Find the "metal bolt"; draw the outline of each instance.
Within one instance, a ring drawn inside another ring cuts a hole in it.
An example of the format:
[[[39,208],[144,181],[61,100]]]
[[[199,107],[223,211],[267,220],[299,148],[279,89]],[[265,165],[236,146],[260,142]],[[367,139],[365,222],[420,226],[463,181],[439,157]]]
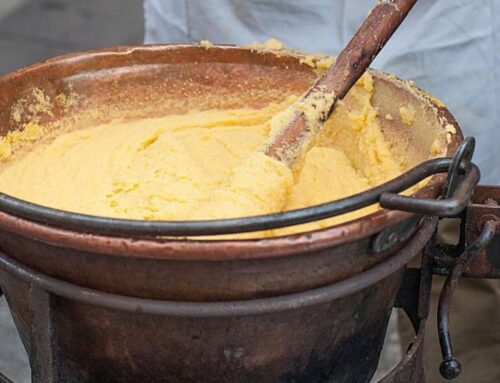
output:
[[[482,232],[485,225],[488,221],[492,221],[496,223],[497,228],[497,232],[500,228],[500,218],[492,214],[484,214],[478,219],[477,224],[477,228],[479,232]]]

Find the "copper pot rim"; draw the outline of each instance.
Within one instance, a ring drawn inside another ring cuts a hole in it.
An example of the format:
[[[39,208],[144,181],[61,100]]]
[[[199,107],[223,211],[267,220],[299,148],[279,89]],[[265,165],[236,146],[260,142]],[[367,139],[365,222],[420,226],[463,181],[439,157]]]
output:
[[[201,261],[222,261],[252,259],[275,258],[306,253],[344,244],[366,238],[411,217],[412,213],[382,209],[374,213],[357,219],[319,230],[269,238],[243,239],[199,239],[148,237],[125,237],[83,232],[45,224],[0,211],[0,228],[59,247],[67,247],[109,255],[170,260]],[[89,61],[96,57],[123,56],[146,52],[161,52],[179,49],[205,48],[197,45],[181,44],[124,46],[71,53],[56,57],[0,76],[0,86],[18,77],[55,65],[67,65],[78,62]],[[452,154],[463,138],[459,126],[449,111],[443,106],[437,104],[436,100],[412,84],[411,91],[423,102],[435,110],[443,120],[442,125],[453,125],[457,131],[448,145],[447,155]],[[428,184],[416,192],[415,196],[423,198],[437,198],[445,180],[445,175],[439,174],[432,177]],[[369,69],[378,78],[408,87],[408,83],[391,75]],[[303,55],[298,52],[270,51],[266,50],[264,54],[272,54],[282,57],[294,57],[298,59]],[[227,45],[214,45],[209,49],[224,49],[253,51],[256,49]]]
[[[250,315],[268,314],[272,312],[281,312],[325,303],[354,294],[364,289],[368,288],[398,272],[419,253],[435,231],[438,221],[437,217],[428,217],[417,231],[389,262],[382,262],[369,269],[328,285],[282,295],[242,300],[200,302],[194,301],[159,300],[127,296],[99,291],[87,287],[66,282],[39,272],[23,265],[6,255],[0,253],[0,268],[15,275],[27,283],[35,283],[43,287],[47,291],[61,297],[87,304],[131,312],[136,312],[140,306],[140,312],[155,315],[167,315],[189,317],[212,317]]]

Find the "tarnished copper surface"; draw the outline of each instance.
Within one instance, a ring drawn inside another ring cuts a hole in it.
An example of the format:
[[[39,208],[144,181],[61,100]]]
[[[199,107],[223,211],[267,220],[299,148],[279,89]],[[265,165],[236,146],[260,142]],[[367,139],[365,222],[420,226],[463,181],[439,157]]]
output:
[[[0,211],[0,249],[20,263],[51,276],[100,291],[138,297],[179,301],[223,301],[270,297],[313,289],[340,281],[362,272],[391,257],[400,246],[377,255],[371,249],[371,240],[383,229],[397,225],[412,214],[392,211],[381,211],[364,218],[319,231],[269,239],[201,241],[163,238],[149,239],[123,238],[72,231],[37,223]],[[83,382],[86,368],[92,365],[97,374],[88,381],[105,381],[106,374],[116,377],[140,375],[139,367],[164,362],[165,357],[172,358],[172,374],[187,366],[195,375],[186,375],[185,382],[196,381],[196,367],[213,359],[204,359],[203,346],[210,349],[209,355],[226,358],[226,364],[213,365],[221,371],[227,368],[227,381],[234,381],[235,374],[248,374],[248,381],[261,381],[265,367],[291,371],[288,382],[300,376],[312,378],[306,367],[312,362],[332,376],[335,371],[325,370],[334,360],[340,363],[363,351],[360,333],[366,333],[371,345],[381,342],[393,297],[399,286],[399,277],[395,276],[354,296],[313,308],[254,318],[236,318],[227,322],[168,319],[160,325],[156,318],[142,315],[126,316],[63,300],[56,302],[62,316],[56,319],[63,331],[60,346],[68,348],[69,368],[81,370]],[[75,92],[84,95],[78,109],[108,107],[102,119],[124,114],[131,118],[153,113],[167,113],[168,99],[174,97],[184,100],[183,108],[198,106],[216,107],[204,101],[207,93],[221,93],[226,106],[241,103],[258,106],[308,89],[316,74],[295,56],[284,53],[258,53],[234,47],[153,46],[149,47],[127,47],[64,56],[0,77],[0,134],[18,127],[10,117],[10,107],[20,98],[28,96],[33,87],[39,87],[52,97],[63,91],[71,83]],[[444,132],[446,123],[456,124],[445,108],[437,106],[428,96],[409,86],[378,72],[373,72],[375,83],[374,103],[384,112],[405,102],[418,106],[417,117],[421,120],[411,135],[395,122],[384,122],[384,132],[415,152],[417,162],[431,130]],[[8,300],[14,319],[26,347],[30,350],[30,329],[33,323],[29,308],[29,284],[8,273],[0,272],[0,285]],[[249,365],[239,364],[237,347],[241,340],[256,352],[258,339],[249,338],[250,328],[269,337]],[[419,192],[418,196],[434,198],[440,194],[444,176],[435,176],[431,182]],[[90,357],[81,359],[70,347],[90,350]],[[450,155],[461,140],[461,134],[453,137],[448,149]],[[215,348],[213,343],[225,330],[229,336],[218,339],[225,348]],[[65,118],[65,110],[57,110],[49,119]],[[163,357],[154,353],[143,356],[151,349],[164,349]],[[376,355],[369,361],[365,374],[376,364]],[[192,86],[186,86],[185,79],[192,78]],[[271,88],[278,91],[272,94],[262,92]],[[351,320],[362,313],[363,321]],[[316,349],[306,356],[303,349]],[[241,78],[249,80],[243,87]]]
[[[465,266],[463,274],[468,277],[491,278],[500,278],[500,186],[480,186],[476,188],[472,202],[466,209],[465,236],[465,242],[466,246],[472,244],[480,235],[486,222],[490,220],[496,222],[497,229],[496,234],[490,244],[485,250],[480,252]]]
[[[34,383],[67,381],[90,382],[192,382],[317,382],[353,380],[366,383],[375,371],[390,311],[400,284],[405,264],[417,254],[432,236],[438,220],[433,218],[425,221],[422,227],[394,257],[370,270],[327,287],[265,299],[233,302],[213,302],[195,303],[142,300],[107,294],[73,285],[38,273],[0,253],[0,269],[30,284],[30,307],[33,317],[28,346],[33,370]],[[415,349],[395,372],[395,377],[400,377],[401,373],[417,371]],[[398,303],[407,309],[412,307],[412,293],[418,294],[413,285],[405,283],[407,293],[399,292]]]
[[[261,240],[213,241],[120,238],[74,232],[28,221],[0,212],[0,243],[4,251],[33,268],[72,282],[106,291],[152,298],[194,300],[221,300],[267,296],[307,289],[335,282],[366,269],[391,254],[385,253],[374,255],[369,249],[371,237],[382,229],[395,225],[412,214],[390,211],[381,211],[370,216],[320,231]],[[95,52],[68,55],[0,77],[0,128],[3,132],[17,127],[10,118],[10,105],[37,86],[53,96],[64,90],[69,82],[84,101],[79,109],[97,107],[103,104],[116,105],[122,114],[138,115],[147,112],[165,113],[160,104],[173,97],[185,99],[187,107],[203,100],[204,94],[217,92],[226,96],[223,102],[262,103],[305,90],[316,77],[311,67],[299,63],[299,58],[285,53],[259,52],[233,47],[206,48],[191,46],[155,46],[151,47],[127,47]],[[439,107],[421,91],[374,71],[375,83],[374,102],[385,112],[403,102],[412,104],[423,117],[422,133],[416,125],[412,144],[416,153],[422,152],[418,143],[426,137],[424,130],[444,129],[444,123],[456,124],[445,108]],[[418,195],[432,198],[438,195],[443,176],[436,176]],[[401,129],[392,122],[385,128],[388,138],[393,131],[403,145],[410,139],[404,135],[409,129]],[[449,153],[453,152],[461,136],[456,134],[449,147]],[[280,91],[271,96],[264,92],[270,87]],[[248,86],[241,87],[241,78],[248,78]],[[445,120],[441,121],[433,114],[436,109]],[[187,78],[194,79],[188,87],[183,81]],[[64,118],[63,110],[52,118]]]

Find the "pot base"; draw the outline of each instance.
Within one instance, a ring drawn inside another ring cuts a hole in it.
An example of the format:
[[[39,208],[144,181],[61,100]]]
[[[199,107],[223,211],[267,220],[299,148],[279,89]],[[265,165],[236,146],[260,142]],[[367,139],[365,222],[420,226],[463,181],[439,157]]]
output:
[[[390,314],[400,287],[406,263],[418,253],[434,232],[436,219],[425,221],[422,227],[394,257],[366,272],[324,288],[272,298],[230,302],[165,302],[113,295],[73,285],[33,271],[4,254],[0,254],[0,281],[14,315],[23,302],[11,301],[11,293],[23,284],[29,287],[27,304],[31,315],[31,326],[16,322],[30,355],[34,381],[101,382],[263,382],[368,382],[376,370]]]

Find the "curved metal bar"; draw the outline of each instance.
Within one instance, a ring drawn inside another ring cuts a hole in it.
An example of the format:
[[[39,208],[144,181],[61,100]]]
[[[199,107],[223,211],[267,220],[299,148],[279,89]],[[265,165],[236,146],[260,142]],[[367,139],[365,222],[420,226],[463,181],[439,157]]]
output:
[[[263,314],[288,310],[320,304],[349,295],[369,287],[401,269],[417,255],[433,235],[437,224],[437,217],[431,217],[426,219],[418,231],[395,256],[358,275],[336,283],[332,285],[298,293],[274,297],[244,301],[210,302],[188,302],[164,301],[131,297],[102,292],[65,282],[43,274],[25,266],[4,254],[0,252],[0,267],[10,273],[29,283],[37,285],[44,290],[57,296],[76,301],[106,308],[124,311],[160,315],[191,317],[221,317]]]
[[[458,185],[456,190],[451,197],[439,200],[414,198],[391,193],[385,193],[380,196],[380,205],[385,208],[439,216],[442,217],[453,217],[463,211],[472,196],[474,190],[480,179],[480,173],[479,168],[475,165],[471,163],[470,168],[462,182]]]
[[[409,188],[424,179],[435,174],[446,172],[452,162],[452,158],[441,158],[426,161],[402,175],[388,182],[364,192],[332,202],[322,204],[310,207],[273,214],[230,219],[193,221],[150,221],[108,218],[62,211],[31,203],[0,193],[0,210],[27,219],[64,228],[92,233],[122,236],[196,236],[230,234],[264,230],[296,225],[332,217],[377,203],[382,194],[390,192],[398,193]]]
[[[475,146],[475,137],[467,137],[457,149],[453,157],[448,173],[449,174],[444,193],[444,198],[451,198],[459,186],[463,181],[467,174],[467,169],[468,169],[473,157]]]
[[[454,292],[465,267],[476,255],[487,247],[495,235],[497,229],[497,225],[495,221],[491,220],[486,222],[480,235],[457,259],[446,280],[439,298],[438,309],[438,331],[443,361],[440,366],[440,372],[443,377],[447,379],[455,379],[461,372],[461,363],[455,358],[450,338],[449,327],[449,311]]]
[[[451,161],[448,171],[448,176],[447,183],[443,191],[443,199],[439,200],[431,199],[422,199],[403,196],[393,193],[384,193],[380,198],[380,205],[386,208],[444,217],[453,217],[463,211],[471,198],[475,188],[479,182],[480,176],[479,168],[471,162],[475,146],[475,139],[472,137],[467,137],[457,149]]]

